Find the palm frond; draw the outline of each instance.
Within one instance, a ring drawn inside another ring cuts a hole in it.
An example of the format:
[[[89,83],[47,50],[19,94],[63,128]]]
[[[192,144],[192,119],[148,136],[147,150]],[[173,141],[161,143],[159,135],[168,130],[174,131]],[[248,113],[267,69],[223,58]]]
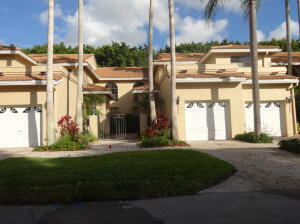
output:
[[[216,16],[218,10],[223,7],[227,0],[209,0],[206,5],[204,11],[204,17],[206,20],[210,20]],[[241,0],[241,8],[243,11],[244,17],[247,18],[248,18],[249,14],[249,6],[250,0]],[[256,0],[256,3],[257,9],[260,7],[261,3],[262,0]],[[199,0],[202,1],[206,1],[204,0]]]

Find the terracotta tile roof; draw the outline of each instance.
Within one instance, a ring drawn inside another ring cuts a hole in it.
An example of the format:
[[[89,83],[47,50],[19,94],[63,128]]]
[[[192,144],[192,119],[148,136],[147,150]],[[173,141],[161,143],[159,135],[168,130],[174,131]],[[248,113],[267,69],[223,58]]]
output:
[[[242,73],[216,73],[212,74],[204,73],[198,74],[200,73],[194,74],[187,74],[179,73],[178,75],[177,73],[177,78],[217,78],[234,77],[238,77],[243,78],[247,75],[245,75]]]
[[[100,78],[147,78],[148,76],[148,70],[147,68],[139,67],[123,67],[125,68],[117,67],[104,67],[100,68],[97,68],[96,71]]]
[[[78,61],[78,54],[54,54],[53,59],[54,63],[77,63]],[[35,60],[40,63],[47,63],[47,54],[27,54]],[[95,55],[91,54],[84,54],[84,61],[86,62],[87,59]]]
[[[85,88],[84,86],[84,91],[110,91],[109,89],[104,87],[92,84],[88,84]]]
[[[5,76],[0,76],[0,81],[25,81],[42,80],[46,80],[47,78],[47,76],[45,75],[3,75]],[[57,81],[63,78],[62,77],[61,75],[56,75],[56,73],[53,77],[54,80]]]
[[[279,52],[275,54],[272,57],[272,62],[277,63],[287,63],[288,61],[288,59],[287,52]],[[292,55],[292,62],[300,62],[300,52],[293,52]]]
[[[0,45],[0,50],[21,50],[21,49],[14,46],[8,46]]]
[[[176,61],[200,61],[203,57],[206,54],[204,53],[177,53],[176,56]],[[153,61],[157,62],[167,62],[171,60],[171,56],[170,53],[160,53],[159,55],[158,53],[158,58]]]
[[[223,78],[230,77],[245,78],[250,80],[251,78],[251,76],[250,75],[246,75],[242,73],[218,73],[210,74],[206,73],[200,74],[185,74],[179,73],[178,75],[177,73],[177,78]],[[259,79],[262,80],[272,80],[289,79],[299,79],[299,78],[295,76],[283,75],[259,75]]]
[[[250,45],[222,45],[220,46],[214,46],[210,48],[212,49],[249,49],[250,47]],[[278,46],[262,45],[257,45],[258,49],[279,49],[279,47]]]

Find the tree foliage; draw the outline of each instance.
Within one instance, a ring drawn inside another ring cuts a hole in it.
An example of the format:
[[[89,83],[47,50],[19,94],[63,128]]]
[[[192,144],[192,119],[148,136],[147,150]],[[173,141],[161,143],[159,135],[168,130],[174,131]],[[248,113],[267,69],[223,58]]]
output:
[[[132,47],[124,42],[120,43],[116,42],[112,42],[111,44],[104,45],[100,47],[94,47],[87,44],[84,48],[84,54],[95,54],[98,65],[103,67],[107,66],[116,67],[129,67],[134,66],[143,67],[147,66],[147,45],[142,46]],[[180,44],[176,46],[176,53],[195,53],[197,52],[202,53],[208,52],[211,47],[215,46],[231,44],[239,45],[244,44],[249,44],[248,42],[244,42],[223,40],[223,41],[200,42],[200,43],[193,42]],[[63,43],[54,45],[54,54],[78,54],[78,48],[76,47],[67,46]],[[283,51],[287,51],[287,44],[286,39],[271,39],[273,40],[263,41],[258,44],[263,45],[270,45],[279,46]],[[38,45],[31,48],[22,49],[24,52],[30,54],[47,54],[47,44],[44,45]],[[300,51],[300,40],[292,40],[292,51]],[[166,46],[155,53],[169,53],[170,51],[169,46]]]
[[[88,45],[84,45],[84,54],[95,54],[96,59],[99,66],[124,67],[128,67],[137,66],[142,67],[147,66],[147,47],[145,44],[144,46],[132,47],[124,42],[120,43],[116,42],[112,42],[112,44],[104,45],[100,47],[95,47]],[[78,47],[67,46],[63,43],[54,45],[54,54],[78,54]],[[23,49],[24,52],[28,54],[47,54],[47,44],[44,45],[39,45],[29,48]]]

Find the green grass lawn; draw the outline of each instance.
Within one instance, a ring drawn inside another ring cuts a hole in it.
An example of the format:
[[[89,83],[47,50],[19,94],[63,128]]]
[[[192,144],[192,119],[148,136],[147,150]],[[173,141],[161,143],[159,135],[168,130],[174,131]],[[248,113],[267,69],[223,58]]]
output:
[[[76,201],[117,200],[123,200],[142,199],[160,197],[192,194],[219,182],[232,175],[235,171],[235,167],[228,163],[204,153],[190,150],[164,150],[160,151],[122,152],[90,157],[72,158],[45,159],[39,158],[21,158],[9,159],[0,161],[0,204],[34,204],[57,203],[68,203]]]

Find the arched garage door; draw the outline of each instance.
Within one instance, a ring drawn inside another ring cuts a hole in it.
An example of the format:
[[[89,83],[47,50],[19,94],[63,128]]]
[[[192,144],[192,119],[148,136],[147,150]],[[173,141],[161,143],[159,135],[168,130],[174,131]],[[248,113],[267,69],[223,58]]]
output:
[[[41,119],[42,111],[40,107],[0,107],[0,148],[23,147],[31,147],[40,145],[41,141]]]
[[[282,136],[283,134],[283,123],[282,108],[282,104],[278,102],[268,102],[264,103],[260,103],[261,122],[261,131],[271,136]],[[248,103],[245,105],[246,125],[246,132],[250,132],[254,131],[254,115],[253,111],[254,107],[252,103]]]
[[[190,141],[201,140],[223,140],[227,139],[227,126],[226,111],[227,104],[224,102],[191,102],[186,104],[185,105],[185,113],[186,135],[186,140]]]

